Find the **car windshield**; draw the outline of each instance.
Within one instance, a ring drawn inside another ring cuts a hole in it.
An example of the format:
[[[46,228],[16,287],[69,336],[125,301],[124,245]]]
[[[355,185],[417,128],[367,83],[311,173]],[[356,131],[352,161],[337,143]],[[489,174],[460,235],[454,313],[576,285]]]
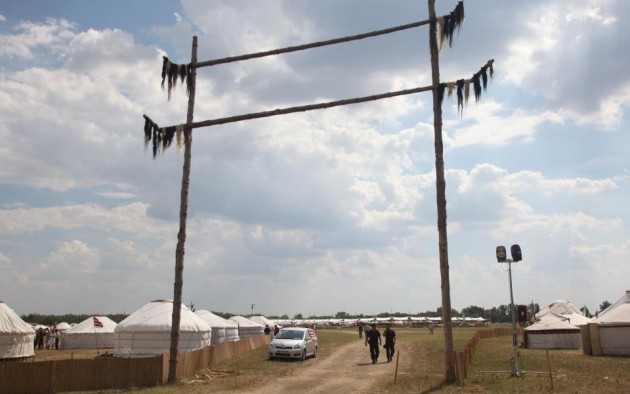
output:
[[[274,337],[280,339],[285,339],[302,340],[304,337],[304,331],[294,330],[282,330]]]

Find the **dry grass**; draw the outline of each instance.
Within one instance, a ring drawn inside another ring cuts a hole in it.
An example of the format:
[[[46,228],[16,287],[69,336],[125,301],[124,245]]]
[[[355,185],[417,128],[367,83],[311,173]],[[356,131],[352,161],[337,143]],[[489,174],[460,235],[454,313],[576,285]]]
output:
[[[443,333],[437,328],[434,335],[429,335],[427,329],[396,329],[400,354],[400,363],[395,385],[393,379],[382,382],[372,392],[389,394],[424,393],[448,394],[460,393],[630,393],[630,357],[593,357],[584,355],[581,350],[552,350],[548,351],[554,387],[552,391],[548,371],[547,351],[542,350],[520,349],[522,367],[525,372],[524,377],[516,378],[510,376],[511,336],[482,339],[474,355],[464,386],[442,384],[444,372]],[[196,378],[186,379],[173,386],[121,391],[97,391],[98,393],[137,392],[144,394],[168,394],[237,393],[279,378],[296,374],[305,368],[313,367],[314,363],[293,361],[267,361],[267,349],[264,347],[253,351],[237,360],[230,360],[199,373]],[[337,345],[357,340],[357,331],[348,329],[319,329],[318,333],[320,348],[318,359],[328,357]],[[455,347],[461,349],[478,328],[457,328],[453,330]]]
[[[413,352],[413,367],[394,384],[387,384],[380,387],[383,393],[391,393],[524,393],[630,393],[630,357],[595,357],[584,355],[582,349],[572,350],[548,350],[520,349],[521,366],[525,374],[521,378],[512,377],[510,371],[512,354],[511,335],[481,340],[469,368],[468,377],[463,386],[453,385],[442,385],[444,367],[443,344],[442,332],[436,330],[436,336],[411,337],[411,345],[422,350]],[[454,339],[456,348],[463,346],[475,330],[470,328],[454,328]],[[403,333],[405,340],[409,333]],[[549,365],[552,372],[550,378]]]

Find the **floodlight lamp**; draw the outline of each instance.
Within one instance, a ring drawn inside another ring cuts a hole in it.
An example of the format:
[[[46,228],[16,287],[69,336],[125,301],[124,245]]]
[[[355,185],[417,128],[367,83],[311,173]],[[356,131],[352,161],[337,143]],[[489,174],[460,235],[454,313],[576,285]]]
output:
[[[522,255],[520,246],[517,244],[515,244],[511,246],[511,250],[512,260],[515,262],[521,261],[522,259]]]
[[[503,246],[497,246],[496,249],[496,256],[497,260],[499,263],[504,262],[506,262],[506,248]]]

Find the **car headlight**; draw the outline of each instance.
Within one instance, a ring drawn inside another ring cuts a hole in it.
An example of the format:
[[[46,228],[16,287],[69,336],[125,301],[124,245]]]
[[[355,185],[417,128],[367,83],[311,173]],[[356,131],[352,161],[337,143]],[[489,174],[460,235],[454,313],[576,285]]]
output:
[[[273,344],[269,344],[269,349],[271,350],[275,350],[275,348]]]
[[[302,345],[303,344],[298,344],[294,345],[293,349],[296,350],[297,350],[301,349]]]

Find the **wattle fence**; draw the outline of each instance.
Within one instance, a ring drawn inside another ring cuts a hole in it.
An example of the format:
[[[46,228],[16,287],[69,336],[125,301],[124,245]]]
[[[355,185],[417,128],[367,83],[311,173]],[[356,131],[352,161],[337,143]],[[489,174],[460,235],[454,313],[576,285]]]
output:
[[[70,359],[64,360],[4,362],[0,363],[0,394],[44,394],[61,392],[149,387],[166,384],[168,379],[169,357],[167,353],[153,357],[138,358],[102,357],[90,359]],[[249,351],[268,344],[271,337],[264,335],[243,337],[237,341],[231,341],[178,355],[177,378],[193,377],[197,371],[217,364],[222,361],[237,358]]]
[[[498,328],[479,330],[473,336],[465,345],[461,350],[454,350],[451,356],[453,358],[455,367],[456,378],[459,385],[463,385],[465,380],[468,376],[468,370],[474,354],[481,339],[485,338],[500,337],[498,336],[512,335],[512,328],[502,327],[504,328]],[[519,335],[522,335],[522,328],[518,328]]]

